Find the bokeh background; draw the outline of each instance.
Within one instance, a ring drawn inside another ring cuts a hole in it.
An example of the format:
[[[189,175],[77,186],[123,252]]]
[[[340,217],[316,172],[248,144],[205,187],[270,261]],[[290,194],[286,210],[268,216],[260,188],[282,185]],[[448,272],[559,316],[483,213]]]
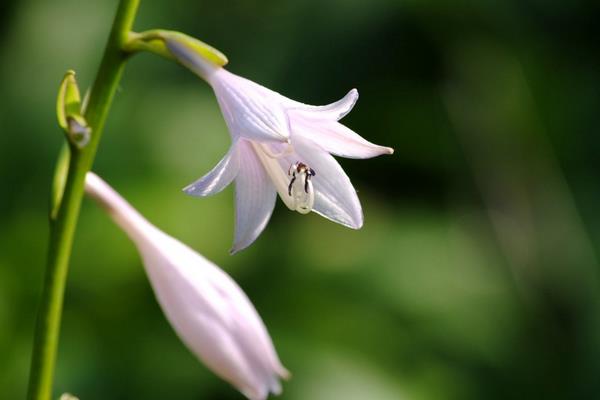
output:
[[[340,160],[359,192],[365,215],[365,228],[355,232],[316,216],[291,213],[279,202],[268,228],[253,246],[235,256],[228,255],[233,233],[233,189],[207,199],[187,198],[180,189],[209,170],[228,149],[229,137],[210,88],[183,68],[148,54],[136,56],[128,65],[111,112],[94,169],[161,228],[195,248],[227,270],[247,292],[265,320],[285,365],[294,373],[281,398],[293,400],[328,400],[597,398],[600,390],[600,296],[598,251],[600,247],[599,113],[600,107],[600,4],[596,1],[455,1],[433,0],[158,1],[142,1],[136,29],[169,28],[187,32],[221,49],[230,59],[229,69],[303,102],[320,105],[337,99],[356,86],[362,98],[343,122],[372,141],[396,148],[395,155],[368,160]],[[75,68],[81,87],[88,87],[95,74],[117,1],[3,0],[0,13],[0,399],[19,399],[25,396],[35,316],[42,284],[47,237],[47,199],[53,167],[62,139],[53,114],[56,91],[65,69]],[[181,344],[159,310],[133,244],[88,200],[83,205],[68,282],[56,381],[56,395],[69,390],[84,399],[242,399],[241,395],[206,370]]]

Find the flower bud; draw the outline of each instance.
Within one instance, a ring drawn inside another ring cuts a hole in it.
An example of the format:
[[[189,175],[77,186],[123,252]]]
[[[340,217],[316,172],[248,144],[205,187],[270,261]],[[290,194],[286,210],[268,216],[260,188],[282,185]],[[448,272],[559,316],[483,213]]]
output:
[[[56,109],[59,126],[64,130],[70,143],[80,149],[86,146],[89,141],[91,134],[91,129],[83,116],[82,105],[80,93],[75,77],[75,72],[72,70],[68,70],[65,75],[62,81],[58,92]]]
[[[193,353],[218,375],[233,385],[251,400],[265,400],[270,392],[277,394],[281,392],[280,378],[290,375],[281,364],[263,322],[247,296],[231,277],[218,267],[187,246],[156,228],[95,174],[88,172],[85,183],[86,193],[96,200],[128,235],[138,248],[148,276],[160,306],[179,337]]]

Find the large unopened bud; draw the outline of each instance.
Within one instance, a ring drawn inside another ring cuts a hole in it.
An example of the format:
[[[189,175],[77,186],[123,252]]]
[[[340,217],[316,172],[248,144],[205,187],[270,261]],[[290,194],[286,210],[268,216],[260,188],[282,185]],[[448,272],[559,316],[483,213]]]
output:
[[[218,375],[233,385],[251,400],[265,400],[270,392],[277,394],[281,392],[280,378],[290,375],[281,364],[262,320],[246,295],[230,276],[211,262],[187,246],[152,225],[117,193],[95,174],[88,173],[85,184],[86,193],[96,200],[128,235],[138,248],[150,281],[162,310],[180,338],[193,353]]]

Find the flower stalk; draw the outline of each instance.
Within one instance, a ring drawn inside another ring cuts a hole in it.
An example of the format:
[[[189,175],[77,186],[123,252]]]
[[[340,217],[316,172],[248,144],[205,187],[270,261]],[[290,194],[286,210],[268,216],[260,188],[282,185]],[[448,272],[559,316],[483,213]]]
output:
[[[52,396],[52,389],[65,286],[74,235],[84,192],[84,182],[86,174],[92,166],[108,112],[122,74],[128,55],[123,48],[133,24],[140,0],[120,0],[108,41],[99,70],[91,90],[84,117],[92,133],[89,142],[82,149],[71,143],[69,147],[71,152],[62,152],[58,163],[67,174],[60,189],[62,194],[53,194],[53,206],[51,212],[49,242],[46,273],[36,327],[34,341],[28,393],[28,400],[50,400]],[[68,157],[68,168],[64,168],[64,160]]]

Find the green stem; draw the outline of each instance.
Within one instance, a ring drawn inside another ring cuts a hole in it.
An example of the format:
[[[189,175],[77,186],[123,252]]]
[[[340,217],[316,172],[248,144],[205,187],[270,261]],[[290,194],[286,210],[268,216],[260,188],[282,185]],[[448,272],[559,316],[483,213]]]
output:
[[[49,248],[47,258],[47,267],[35,334],[30,375],[28,400],[50,400],[52,396],[52,388],[66,279],[73,240],[84,190],[84,181],[87,172],[91,169],[107,115],[124,68],[127,56],[123,49],[132,26],[140,0],[120,0],[109,38],[99,70],[91,90],[89,100],[85,114],[85,118],[92,130],[92,139],[82,150],[72,146],[67,177],[61,202],[55,217],[50,219],[50,229]]]

